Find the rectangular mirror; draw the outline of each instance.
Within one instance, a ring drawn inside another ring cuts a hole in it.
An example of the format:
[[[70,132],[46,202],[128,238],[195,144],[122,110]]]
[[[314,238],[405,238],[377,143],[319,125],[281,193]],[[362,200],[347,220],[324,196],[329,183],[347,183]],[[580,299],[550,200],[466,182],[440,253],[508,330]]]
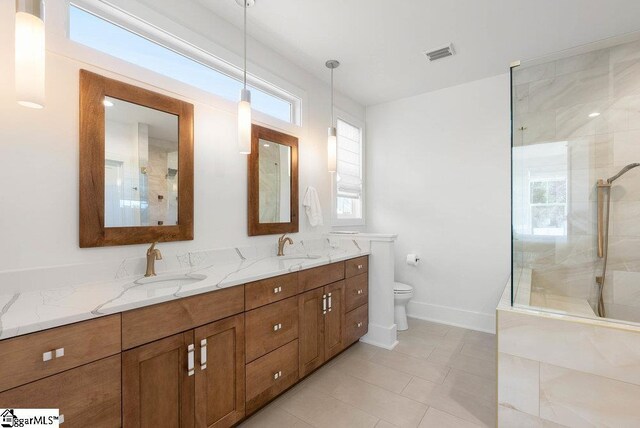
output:
[[[298,161],[297,156],[298,138],[256,125],[252,125],[252,150],[249,160],[249,236],[259,235],[298,232]]]
[[[184,240],[193,239],[193,106],[182,101],[81,70],[80,83],[80,247],[88,247]]]

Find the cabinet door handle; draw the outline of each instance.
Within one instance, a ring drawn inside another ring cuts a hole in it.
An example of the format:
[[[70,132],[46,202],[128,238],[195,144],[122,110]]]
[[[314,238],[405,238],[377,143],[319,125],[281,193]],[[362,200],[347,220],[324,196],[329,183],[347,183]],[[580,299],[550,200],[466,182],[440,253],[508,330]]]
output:
[[[189,344],[188,347],[188,351],[187,355],[188,359],[187,363],[188,367],[188,376],[192,376],[195,372],[194,367],[194,357],[195,349],[194,344]]]
[[[277,331],[282,329],[282,324],[280,323],[273,325],[273,331]]]
[[[207,367],[207,339],[202,339],[200,343],[201,354],[200,358],[201,366],[201,370],[205,370]]]
[[[326,314],[327,310],[327,301],[326,297],[328,296],[324,295],[323,296],[323,314]]]
[[[328,311],[331,312],[332,308],[332,293],[328,293]]]

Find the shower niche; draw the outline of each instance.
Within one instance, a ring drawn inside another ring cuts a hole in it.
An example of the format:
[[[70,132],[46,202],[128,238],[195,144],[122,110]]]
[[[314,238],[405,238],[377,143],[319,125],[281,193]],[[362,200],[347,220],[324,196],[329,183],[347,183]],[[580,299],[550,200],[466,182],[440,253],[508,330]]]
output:
[[[518,62],[511,69],[512,123],[512,279],[511,300],[513,305],[592,318],[606,318],[640,324],[640,168],[636,168],[640,162],[640,40],[628,37],[624,39],[610,40],[534,60]]]

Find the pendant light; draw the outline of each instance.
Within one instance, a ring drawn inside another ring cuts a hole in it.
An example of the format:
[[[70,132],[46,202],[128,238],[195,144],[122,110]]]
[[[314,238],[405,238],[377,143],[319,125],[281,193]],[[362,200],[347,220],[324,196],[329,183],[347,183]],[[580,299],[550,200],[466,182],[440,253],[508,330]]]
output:
[[[334,69],[340,66],[339,60],[328,60],[325,64],[331,71],[331,122],[328,131],[327,149],[328,157],[328,172],[336,172],[337,166],[337,135],[334,120],[334,83],[333,79]]]
[[[44,2],[40,0],[16,0],[15,35],[15,77],[16,99],[19,105],[32,108],[43,108],[45,99],[45,37],[44,14]]]
[[[247,11],[247,7],[254,5],[254,0],[236,0],[238,4],[243,7],[244,17],[244,25],[243,29],[244,35],[244,57],[243,80],[243,87],[238,105],[238,147],[241,154],[251,154],[251,94],[247,87],[247,33],[246,29]]]

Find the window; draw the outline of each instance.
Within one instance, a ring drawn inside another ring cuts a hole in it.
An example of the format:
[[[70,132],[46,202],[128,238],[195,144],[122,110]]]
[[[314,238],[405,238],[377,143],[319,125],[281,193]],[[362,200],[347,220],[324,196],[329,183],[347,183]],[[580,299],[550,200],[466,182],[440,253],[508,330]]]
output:
[[[212,62],[220,61],[210,56],[198,60],[179,52],[179,47],[187,44],[174,37],[171,44],[176,46],[176,49],[167,47],[86,11],[74,5],[69,6],[69,38],[74,41],[121,59],[214,94],[231,101],[237,101],[242,87],[242,81],[203,63],[208,59]],[[262,82],[260,89],[250,84],[252,95],[252,105],[254,109],[286,122],[297,123],[300,100],[280,89]],[[239,77],[242,70],[236,69]],[[203,57],[209,55],[202,53]]]
[[[341,119],[337,119],[337,168],[334,185],[335,199],[335,225],[359,225],[364,224],[363,183],[363,154],[362,129]]]
[[[556,236],[561,236],[566,235],[567,189],[567,179],[546,179],[548,180],[530,181],[530,188],[531,228],[533,235]]]

